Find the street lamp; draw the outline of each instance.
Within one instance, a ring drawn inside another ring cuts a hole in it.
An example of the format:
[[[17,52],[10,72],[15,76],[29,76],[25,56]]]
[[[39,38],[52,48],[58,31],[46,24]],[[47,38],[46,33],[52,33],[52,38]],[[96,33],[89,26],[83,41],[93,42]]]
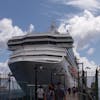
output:
[[[38,72],[39,68],[41,71],[43,68],[44,67],[39,64],[36,64],[34,68],[34,75],[35,83],[34,81],[35,85],[35,100],[37,100],[37,80],[38,82],[37,77]]]
[[[100,67],[98,67],[96,68],[95,81],[95,89],[96,91],[95,92],[96,100],[99,100],[99,95],[98,82],[98,74],[100,70]]]
[[[84,65],[83,67],[83,61],[82,63],[78,63],[76,58],[75,57],[76,64],[78,67],[78,90],[81,92],[83,93],[84,91],[83,92],[84,88],[83,90],[84,83],[85,79],[84,81],[84,67],[83,69]],[[81,86],[81,88],[82,86],[81,91],[80,90],[80,80],[79,69],[79,65],[82,65],[82,79],[81,77],[82,81]],[[84,99],[84,95],[81,96],[82,98],[82,100]],[[79,98],[80,100],[80,95],[79,94]]]
[[[50,82],[52,85],[53,81],[53,77],[54,73],[52,69],[50,72]]]
[[[34,70],[35,82],[35,100],[37,100],[37,69],[38,71],[37,66],[36,67],[35,65]]]
[[[50,75],[51,73],[50,77],[50,81],[52,84],[53,78],[53,74],[55,70],[55,69],[50,70],[44,67],[39,64],[36,64],[34,68],[34,73],[35,85],[35,100],[37,100],[37,84],[38,78],[37,80],[38,76],[37,78],[38,70],[45,70],[50,71]]]
[[[87,90],[87,86],[88,76],[88,71],[86,71],[92,68],[88,67],[85,67],[86,77],[86,88]]]
[[[50,75],[51,73],[50,78],[50,82],[53,83],[54,77],[54,76],[56,69],[54,68],[50,70]],[[48,70],[49,70],[49,69],[48,68]]]
[[[82,92],[83,90],[83,83],[84,75],[83,62],[82,63],[78,63],[77,59],[75,57],[76,64],[78,67],[78,87],[80,90],[80,77],[79,73],[80,75],[79,70],[79,65],[82,65]],[[78,60],[79,60],[79,59],[78,58]]]
[[[84,77],[84,71],[83,66],[83,62],[81,63],[77,63],[78,65],[82,65],[82,91],[83,93],[83,89]],[[79,68],[78,69],[79,71]],[[79,77],[80,77],[80,76],[79,75]]]
[[[11,83],[10,85],[11,81],[11,77],[14,76],[10,73],[9,72],[8,77],[9,89],[9,100],[11,100]]]

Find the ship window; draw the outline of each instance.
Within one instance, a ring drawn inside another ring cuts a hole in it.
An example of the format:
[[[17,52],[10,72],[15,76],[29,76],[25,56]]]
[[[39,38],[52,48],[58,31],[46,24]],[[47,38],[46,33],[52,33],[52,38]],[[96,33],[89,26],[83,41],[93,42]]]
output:
[[[8,46],[14,46],[27,44],[29,45],[33,45],[34,43],[34,45],[43,44],[54,44],[52,45],[58,44],[62,44],[66,43],[67,44],[68,43],[70,45],[73,43],[71,42],[64,42],[60,41],[62,42],[50,41],[34,41],[30,42],[32,41],[28,41],[26,42],[22,43],[24,42],[17,44],[18,43],[12,44],[8,44]]]
[[[39,55],[17,55],[13,57],[10,58],[14,58],[22,56],[46,56],[57,57],[61,57],[63,56],[55,55],[50,55],[43,54]]]

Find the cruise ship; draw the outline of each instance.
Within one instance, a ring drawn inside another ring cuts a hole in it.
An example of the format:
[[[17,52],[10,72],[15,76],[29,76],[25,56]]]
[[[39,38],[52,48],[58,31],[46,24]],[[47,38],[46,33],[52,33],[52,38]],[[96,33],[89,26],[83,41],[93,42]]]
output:
[[[60,81],[65,86],[70,87],[74,86],[77,82],[76,83],[77,77],[77,66],[74,58],[75,58],[72,48],[73,48],[73,42],[74,42],[72,38],[69,34],[60,34],[59,32],[55,31],[54,32],[38,33],[30,33],[26,35],[22,36],[18,36],[14,37],[8,41],[8,49],[13,52],[12,53],[9,59],[9,60],[8,64],[12,73],[19,84],[25,92],[28,84],[33,84],[35,87],[35,84],[40,85],[47,85],[52,82],[53,83],[55,84]]]

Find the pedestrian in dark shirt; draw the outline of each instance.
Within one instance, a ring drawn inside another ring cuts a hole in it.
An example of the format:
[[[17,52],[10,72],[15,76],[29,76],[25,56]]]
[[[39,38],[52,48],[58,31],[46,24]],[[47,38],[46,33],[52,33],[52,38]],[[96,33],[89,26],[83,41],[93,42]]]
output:
[[[57,84],[57,87],[55,91],[55,100],[66,100],[66,93],[64,88],[62,88],[62,86],[60,82]]]
[[[48,90],[47,88],[45,95],[46,93],[46,97],[45,100],[55,100],[55,93],[52,85],[51,83],[48,87]]]
[[[71,88],[68,88],[68,92],[70,96],[71,93]]]
[[[76,88],[74,87],[72,88],[73,96],[75,96],[76,92]]]

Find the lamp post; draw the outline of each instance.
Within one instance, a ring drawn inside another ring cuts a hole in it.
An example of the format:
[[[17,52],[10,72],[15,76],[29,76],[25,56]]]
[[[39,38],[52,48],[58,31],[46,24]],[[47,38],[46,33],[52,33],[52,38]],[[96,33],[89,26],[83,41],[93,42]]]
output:
[[[84,65],[83,67],[83,61],[82,63],[78,63],[77,59],[75,57],[76,64],[78,67],[78,90],[81,92],[83,93],[84,79],[84,67],[83,69]],[[79,65],[82,65],[82,80],[81,87],[81,91],[80,90],[80,80],[79,69]],[[84,96],[81,97],[82,99],[83,100],[84,98]],[[79,94],[79,98],[80,100],[80,95]]]
[[[35,82],[35,100],[37,100],[37,74],[38,70],[36,65],[34,68],[34,70]]]
[[[84,72],[83,67],[83,63],[77,63],[78,65],[82,65],[82,86],[81,90],[82,88],[81,92],[83,92],[83,88],[84,78]],[[78,67],[78,69],[79,69],[79,68]],[[80,77],[80,76],[79,75],[79,77]]]
[[[51,69],[50,74],[50,82],[52,85],[53,81],[53,74],[54,74]]]
[[[39,68],[41,71],[43,68],[44,67],[39,64],[36,64],[34,68],[34,75],[35,83],[34,81],[35,85],[35,100],[37,100],[37,76]]]
[[[86,71],[92,68],[89,67],[85,67],[86,72],[85,70],[86,74],[86,88],[87,90],[87,86],[88,76],[88,71]]]
[[[9,88],[8,86],[9,90],[9,100],[11,100],[11,77],[14,76],[10,73],[8,74],[8,78]]]
[[[95,81],[95,89],[96,91],[95,92],[96,100],[99,100],[99,91],[98,87],[99,89],[98,84],[98,77],[100,69],[100,67],[99,67],[97,68],[96,68]]]
[[[84,76],[83,63],[82,63],[78,63],[76,60],[76,63],[78,67],[78,87],[80,90],[80,80],[79,69],[79,65],[81,64],[82,66],[82,92],[83,90],[83,85],[84,81],[83,83]]]
[[[96,100],[100,100],[98,98],[98,70],[96,68],[95,80],[95,89],[96,91],[95,92]]]
[[[36,64],[34,68],[34,73],[35,85],[35,100],[37,100],[37,84],[38,78],[37,80],[38,76],[37,78],[38,72],[38,70],[45,70],[49,71],[50,70],[46,68],[40,65],[41,64]],[[51,70],[50,74],[51,72],[50,78],[51,84],[53,80],[53,73],[55,69],[54,69],[52,70]]]
[[[78,71],[78,93],[80,89],[80,82],[79,71],[78,61],[76,60],[78,60],[75,56],[76,67],[77,65]]]
[[[50,82],[53,83],[54,78],[54,74],[56,70],[55,68],[51,69],[52,70],[48,69],[46,69],[50,71],[50,75],[51,73],[50,78]]]
[[[100,93],[100,89],[99,88],[100,86],[98,82],[98,100],[100,99],[100,94],[99,96]],[[98,71],[98,81],[99,83],[100,75],[100,66],[99,64]]]

